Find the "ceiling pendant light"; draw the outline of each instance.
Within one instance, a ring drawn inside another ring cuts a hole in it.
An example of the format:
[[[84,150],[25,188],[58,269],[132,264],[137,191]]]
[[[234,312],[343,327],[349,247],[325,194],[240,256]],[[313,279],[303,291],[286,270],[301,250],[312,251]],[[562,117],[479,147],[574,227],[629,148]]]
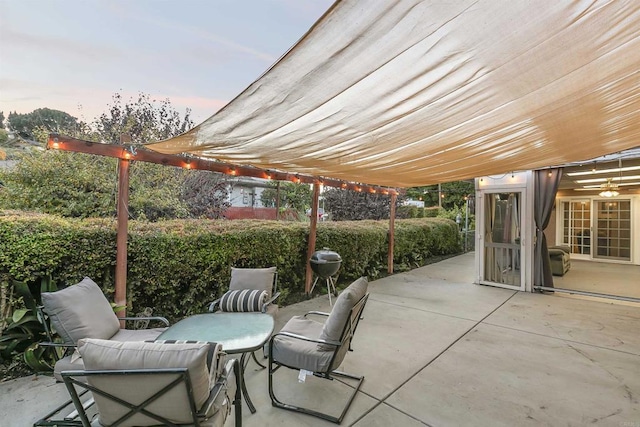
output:
[[[615,197],[619,196],[618,187],[618,183],[613,183],[610,177],[605,184],[602,184],[601,189],[602,190],[599,194],[599,196],[608,198]],[[622,177],[622,171],[621,158],[619,158],[619,175],[618,182],[620,182]]]

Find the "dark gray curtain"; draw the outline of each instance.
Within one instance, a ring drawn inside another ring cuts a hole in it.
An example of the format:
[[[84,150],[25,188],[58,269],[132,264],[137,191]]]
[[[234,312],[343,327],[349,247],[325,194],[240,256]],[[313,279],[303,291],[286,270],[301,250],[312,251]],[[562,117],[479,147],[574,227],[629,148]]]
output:
[[[547,227],[551,216],[559,183],[562,175],[562,168],[539,170],[534,171],[534,217],[536,229],[536,241],[534,255],[534,286],[554,287],[546,238],[543,232]]]

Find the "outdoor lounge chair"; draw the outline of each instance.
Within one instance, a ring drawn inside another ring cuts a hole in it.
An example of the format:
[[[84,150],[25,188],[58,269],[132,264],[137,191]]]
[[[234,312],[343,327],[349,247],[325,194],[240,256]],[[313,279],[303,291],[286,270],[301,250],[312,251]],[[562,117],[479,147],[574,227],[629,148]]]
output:
[[[296,316],[289,320],[281,330],[271,338],[269,349],[269,392],[273,406],[311,415],[340,424],[364,380],[364,376],[356,376],[337,371],[345,356],[347,350],[351,351],[351,342],[368,299],[367,286],[367,278],[363,277],[354,282],[339,295],[330,314],[312,311],[302,316]],[[282,402],[275,396],[273,384],[274,373],[282,366],[292,369],[310,371],[315,376],[331,380],[336,376],[358,380],[357,385],[349,397],[340,415],[336,417],[328,414]],[[324,324],[308,318],[307,315],[318,315],[327,317]]]
[[[94,339],[81,339],[78,344],[78,349],[85,362],[86,370],[62,371],[62,377],[71,399],[36,423],[35,426],[180,426],[223,426],[231,410],[231,405],[235,406],[235,426],[242,425],[239,366],[237,358],[225,362],[220,344],[199,342],[183,343],[147,342],[122,342]],[[91,394],[94,398],[87,400],[86,394]],[[63,418],[55,421],[56,416]],[[68,413],[74,408],[75,412]]]
[[[118,318],[98,285],[86,276],[81,282],[56,292],[42,293],[43,306],[39,308],[49,342],[40,343],[44,346],[51,346],[64,348],[64,356],[57,361],[54,367],[54,375],[57,380],[62,381],[60,371],[72,369],[84,369],[81,358],[74,351],[79,340],[83,338],[93,338],[118,341],[142,341],[155,339],[165,328],[140,329],[120,329],[120,320],[124,320],[147,323],[152,320],[157,321],[168,327],[169,323],[164,317],[134,317]],[[50,326],[62,337],[63,343],[53,343],[53,333]]]

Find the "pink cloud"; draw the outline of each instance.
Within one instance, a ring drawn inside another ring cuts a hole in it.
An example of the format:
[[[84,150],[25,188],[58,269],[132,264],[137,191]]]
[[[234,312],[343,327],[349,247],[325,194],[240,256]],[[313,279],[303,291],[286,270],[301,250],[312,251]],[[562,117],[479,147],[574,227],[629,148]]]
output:
[[[80,87],[73,85],[55,85],[41,84],[15,79],[0,79],[0,111],[4,111],[6,116],[9,111],[15,111],[19,113],[28,113],[38,108],[44,107],[64,111],[86,122],[91,122],[100,115],[107,111],[112,102],[113,93],[119,92],[122,96],[125,103],[137,99],[139,92],[119,89],[107,90],[103,88],[87,87]],[[185,96],[154,93],[149,93],[151,100],[159,100],[169,99],[172,105],[179,113],[184,114],[187,107],[192,110],[191,116],[195,123],[201,123],[229,102],[226,100],[194,96]]]

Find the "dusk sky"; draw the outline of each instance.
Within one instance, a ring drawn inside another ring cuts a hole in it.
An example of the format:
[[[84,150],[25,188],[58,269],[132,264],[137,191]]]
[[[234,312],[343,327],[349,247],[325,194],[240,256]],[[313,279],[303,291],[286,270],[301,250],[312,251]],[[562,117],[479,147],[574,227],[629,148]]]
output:
[[[331,5],[333,0],[0,0],[0,111],[26,113],[41,107],[61,110],[88,122],[107,110],[115,92],[120,92],[126,101],[143,91],[156,99],[169,98],[173,106],[183,115],[186,108],[192,108],[192,118],[197,124],[209,117],[253,82],[296,42]]]

